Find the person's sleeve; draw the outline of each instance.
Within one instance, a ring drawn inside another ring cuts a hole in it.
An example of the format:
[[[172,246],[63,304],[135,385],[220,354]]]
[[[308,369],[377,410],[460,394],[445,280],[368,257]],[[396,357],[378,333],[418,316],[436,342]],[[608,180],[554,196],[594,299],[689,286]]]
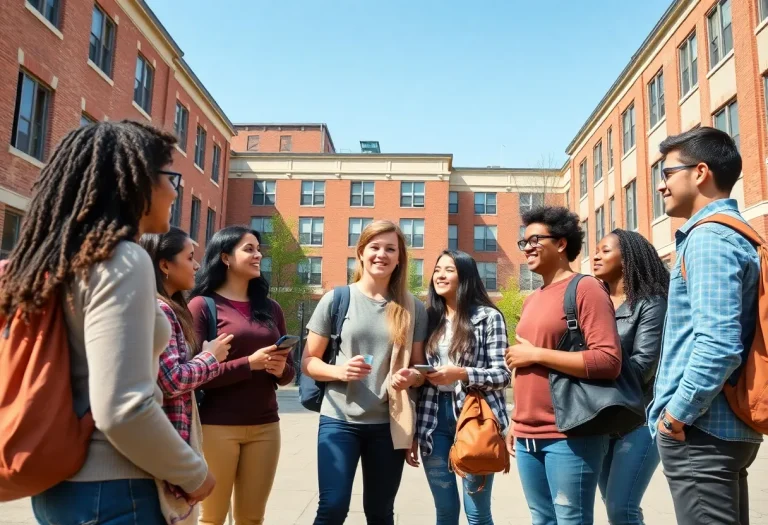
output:
[[[276,378],[277,383],[281,386],[289,385],[295,377],[295,369],[292,356],[294,352],[292,351],[288,354],[282,376],[280,378]],[[280,336],[286,335],[287,331],[284,313],[279,305],[275,302],[273,305],[273,310],[275,317],[276,323]]]
[[[207,474],[206,464],[179,435],[154,397],[157,387],[157,368],[153,351],[155,328],[159,313],[155,301],[154,271],[148,255],[143,250],[119,247],[112,259],[92,269],[89,279],[89,300],[84,312],[84,329],[85,349],[89,371],[90,404],[96,426],[116,449],[134,464],[154,477],[180,487],[187,492],[192,492],[201,486]]]
[[[684,260],[687,273],[686,280],[693,322],[693,349],[682,378],[666,409],[673,418],[689,425],[707,411],[716,395],[721,391],[726,380],[741,364],[743,351],[741,319],[742,311],[744,270],[746,255],[743,250],[705,226],[690,235],[685,249]]]
[[[426,309],[423,303],[414,297],[415,305],[415,309],[416,317],[415,321],[413,342],[423,342],[426,340],[428,328],[428,321]]]
[[[643,305],[639,313],[639,318],[630,358],[630,366],[644,384],[650,383],[655,374],[660,356],[664,322],[666,311],[666,300],[659,297],[650,300]]]
[[[616,379],[621,371],[622,359],[621,348],[615,318],[615,311],[609,295],[603,286],[595,278],[587,277],[580,282],[577,293],[577,303],[579,324],[585,340],[586,349],[582,352],[588,379]]]
[[[319,301],[306,327],[308,330],[326,338],[330,337],[332,331],[331,320],[331,314],[333,299],[333,292],[328,292]]]
[[[487,391],[494,390],[502,390],[508,387],[511,381],[511,373],[505,362],[504,356],[508,343],[506,327],[502,314],[494,310],[489,316],[486,321],[485,346],[480,351],[486,353],[489,364],[489,368],[471,367],[466,368],[468,379],[467,386]]]

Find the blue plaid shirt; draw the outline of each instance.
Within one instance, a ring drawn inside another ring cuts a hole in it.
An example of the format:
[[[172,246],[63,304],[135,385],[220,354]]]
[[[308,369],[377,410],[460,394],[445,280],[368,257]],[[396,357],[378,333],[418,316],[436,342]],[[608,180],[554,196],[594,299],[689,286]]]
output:
[[[734,441],[761,442],[763,438],[739,419],[730,408],[721,389],[726,381],[733,379],[751,345],[756,323],[759,262],[756,250],[749,241],[730,228],[717,224],[705,224],[690,231],[695,223],[716,213],[724,213],[743,220],[734,199],[714,201],[698,212],[676,232],[677,261],[671,275],[668,305],[663,336],[662,351],[654,388],[654,399],[648,409],[651,434],[655,437],[658,421],[665,409],[674,418],[723,440]],[[681,261],[684,257],[687,277],[682,278]]]

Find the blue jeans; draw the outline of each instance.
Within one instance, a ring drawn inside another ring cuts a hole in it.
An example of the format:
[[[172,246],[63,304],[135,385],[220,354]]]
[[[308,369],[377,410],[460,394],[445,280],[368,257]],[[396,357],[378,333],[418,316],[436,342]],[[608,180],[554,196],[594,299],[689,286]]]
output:
[[[608,436],[590,436],[561,439],[527,439],[517,438],[515,446],[518,469],[525,496],[532,516],[532,525],[592,525],[594,518],[594,508],[598,479],[607,450],[609,440]]]
[[[643,425],[620,439],[611,439],[608,452],[605,458],[599,480],[599,487],[605,503],[609,520],[612,525],[644,525],[643,516],[640,506],[643,496],[660,461],[659,453],[647,426]]]
[[[342,525],[348,515],[353,483],[358,463],[362,460],[363,488],[363,505],[367,523],[371,525],[394,525],[394,503],[401,479],[405,460],[406,450],[394,450],[389,424],[356,424],[321,416],[318,435],[318,460],[319,504],[314,525]]]
[[[454,413],[452,395],[440,393],[437,416],[439,424],[432,434],[433,444],[432,455],[422,457],[427,478],[435,502],[437,521],[437,525],[459,525],[460,506],[456,475],[448,470],[449,453],[454,441],[456,430],[456,419]],[[493,475],[485,476],[485,485],[482,491],[477,492],[483,481],[483,476],[469,476],[463,480],[463,498],[465,511],[469,525],[492,525],[491,504],[491,495]]]
[[[37,522],[42,525],[95,525],[99,524],[120,525],[165,525],[165,520],[162,514],[155,481],[150,479],[127,479],[99,482],[63,482],[32,498],[32,507]]]

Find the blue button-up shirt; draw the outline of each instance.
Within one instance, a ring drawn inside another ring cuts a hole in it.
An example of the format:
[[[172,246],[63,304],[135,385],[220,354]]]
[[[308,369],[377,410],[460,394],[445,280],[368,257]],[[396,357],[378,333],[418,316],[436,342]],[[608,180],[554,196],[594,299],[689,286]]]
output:
[[[755,330],[759,268],[759,261],[755,247],[741,235],[728,227],[717,224],[704,224],[690,231],[697,222],[716,213],[724,213],[743,220],[734,199],[714,201],[698,212],[676,232],[677,261],[671,275],[668,303],[660,360],[654,388],[654,399],[648,409],[651,434],[655,436],[658,421],[665,409],[674,418],[688,425],[692,425],[722,440],[760,442],[763,438],[739,419],[730,408],[721,389],[727,380],[733,380],[751,345]],[[680,261],[685,258],[686,278],[682,276]]]

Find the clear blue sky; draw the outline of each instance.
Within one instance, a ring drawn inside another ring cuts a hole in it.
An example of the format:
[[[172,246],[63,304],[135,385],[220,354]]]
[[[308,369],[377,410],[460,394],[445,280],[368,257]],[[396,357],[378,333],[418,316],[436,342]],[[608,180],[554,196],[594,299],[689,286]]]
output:
[[[327,122],[338,151],[359,151],[359,140],[379,140],[383,153],[454,153],[454,166],[537,166],[543,158],[554,157],[557,163],[565,162],[565,148],[666,9],[671,0],[483,0],[479,1],[437,0],[219,0],[148,0],[149,4],[185,53],[185,58],[233,122]]]

